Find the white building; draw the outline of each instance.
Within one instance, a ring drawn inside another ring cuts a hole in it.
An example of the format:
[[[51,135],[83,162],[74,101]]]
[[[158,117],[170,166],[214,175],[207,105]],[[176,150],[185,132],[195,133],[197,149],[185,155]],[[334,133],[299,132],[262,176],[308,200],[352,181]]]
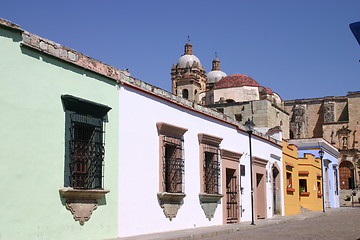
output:
[[[251,203],[249,140],[248,133],[232,119],[222,114],[189,101],[136,79],[124,77],[119,86],[119,159],[118,224],[120,237],[174,230],[238,222],[251,221],[252,216]],[[255,218],[271,218],[274,212],[282,214],[283,202],[282,184],[281,143],[254,131],[252,138],[252,151],[254,162],[253,176],[254,182],[254,198]],[[274,202],[273,194],[276,194],[277,203]]]

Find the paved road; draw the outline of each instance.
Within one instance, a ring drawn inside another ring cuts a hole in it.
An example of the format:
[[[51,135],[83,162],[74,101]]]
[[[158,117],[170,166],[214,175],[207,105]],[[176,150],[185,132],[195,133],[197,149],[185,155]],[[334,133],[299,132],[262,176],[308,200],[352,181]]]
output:
[[[271,225],[260,227],[255,227],[254,229],[246,230],[228,234],[226,234],[215,237],[201,238],[204,240],[262,240],[270,239],[279,240],[308,240],[360,240],[360,208],[342,208],[336,211],[331,211],[316,217],[299,221]]]

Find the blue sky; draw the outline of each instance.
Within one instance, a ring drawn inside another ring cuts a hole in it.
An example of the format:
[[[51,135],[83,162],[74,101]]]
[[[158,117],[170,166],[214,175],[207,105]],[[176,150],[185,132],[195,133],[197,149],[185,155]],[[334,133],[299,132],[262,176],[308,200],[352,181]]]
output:
[[[269,87],[286,100],[291,99],[346,95],[348,91],[360,91],[360,47],[349,28],[350,23],[360,21],[360,0],[305,0],[301,1],[283,0],[250,0],[196,1],[145,0],[61,1],[11,1],[2,1],[0,8],[0,17],[18,24],[26,30],[72,48],[85,54],[121,69],[129,68],[132,76],[171,92],[170,68],[183,53],[183,48],[189,34],[193,47],[194,53],[200,60],[207,72],[211,70],[211,63],[217,51],[222,70],[228,74],[237,73],[244,73],[258,81],[261,85]]]

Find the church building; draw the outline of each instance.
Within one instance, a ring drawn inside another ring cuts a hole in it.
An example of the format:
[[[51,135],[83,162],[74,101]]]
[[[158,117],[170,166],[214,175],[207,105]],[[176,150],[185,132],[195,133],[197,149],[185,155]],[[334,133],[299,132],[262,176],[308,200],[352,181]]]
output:
[[[228,75],[220,69],[220,60],[216,57],[212,63],[212,70],[206,74],[205,68],[201,63],[198,57],[193,54],[193,46],[189,41],[185,46],[184,54],[179,58],[177,64],[172,66],[171,70],[172,88],[172,93],[194,102],[210,108],[214,109],[231,117],[240,123],[244,124],[246,120],[252,119],[256,126],[257,130],[265,134],[271,135],[275,131],[281,129],[284,138],[289,138],[289,115],[284,109],[283,101],[280,96],[268,87],[260,85],[256,80],[242,73],[236,73]]]

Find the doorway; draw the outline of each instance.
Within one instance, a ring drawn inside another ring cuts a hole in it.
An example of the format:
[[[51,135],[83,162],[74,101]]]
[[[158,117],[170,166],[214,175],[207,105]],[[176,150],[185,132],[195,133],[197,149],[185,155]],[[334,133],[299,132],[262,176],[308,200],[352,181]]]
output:
[[[274,165],[273,164],[272,171],[272,184],[273,202],[273,213],[274,215],[279,214],[281,214],[281,201],[280,182],[280,173],[278,168]]]
[[[236,170],[227,168],[226,171],[226,203],[227,215],[226,222],[229,223],[238,223],[239,219],[239,197],[238,184],[238,180],[236,174]]]

